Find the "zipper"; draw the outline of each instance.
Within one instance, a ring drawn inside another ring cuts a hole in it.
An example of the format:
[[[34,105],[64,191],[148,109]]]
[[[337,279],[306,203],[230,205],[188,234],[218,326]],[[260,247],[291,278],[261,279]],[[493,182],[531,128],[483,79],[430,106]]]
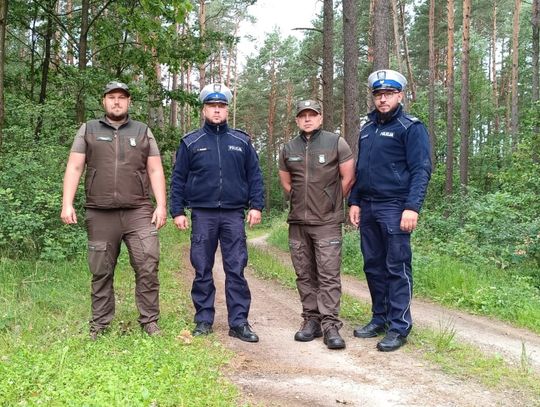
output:
[[[118,168],[119,152],[120,146],[118,134],[118,130],[114,130],[113,134],[115,139],[116,147],[115,161],[114,172],[114,186],[113,193],[114,199],[116,202],[117,196],[117,184]]]
[[[220,147],[219,124],[216,128],[216,140],[218,155],[219,175],[219,188],[218,203],[218,207],[221,207],[222,187],[222,165],[220,149],[220,148]]]
[[[305,153],[305,164],[306,168],[305,169],[305,193],[304,197],[305,197],[304,201],[305,209],[304,220],[307,220],[308,208],[308,191],[309,169],[309,145],[310,141],[309,138],[306,142]]]

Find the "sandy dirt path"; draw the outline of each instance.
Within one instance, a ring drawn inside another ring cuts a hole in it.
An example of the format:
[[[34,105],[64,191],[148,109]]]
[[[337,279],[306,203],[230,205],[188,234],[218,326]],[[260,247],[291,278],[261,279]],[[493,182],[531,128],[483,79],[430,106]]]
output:
[[[421,359],[413,352],[403,349],[389,353],[378,352],[375,347],[377,339],[357,339],[352,336],[353,327],[345,325],[341,331],[347,343],[346,350],[328,350],[322,342],[322,338],[306,343],[295,342],[293,337],[301,322],[299,301],[296,291],[284,288],[275,282],[258,279],[248,271],[247,275],[252,293],[251,324],[260,337],[260,342],[255,344],[247,343],[228,336],[224,290],[224,276],[219,249],[214,270],[217,291],[216,300],[216,319],[214,327],[215,336],[236,354],[226,375],[242,390],[244,401],[252,405],[269,406],[503,406],[527,406],[540,405],[540,400],[532,400],[516,392],[503,392],[486,388],[473,380],[467,381],[446,375],[438,368]],[[365,287],[347,279],[343,284],[349,294],[365,299]],[[433,311],[430,320],[438,324],[440,319]],[[281,253],[278,261],[287,261],[288,255]],[[454,317],[457,331],[462,319]],[[415,315],[419,325],[421,313],[415,309]],[[263,240],[257,240],[252,244],[265,245]],[[449,318],[444,312],[440,318]],[[487,334],[484,329],[478,336]],[[473,322],[468,322],[473,326],[479,326]]]

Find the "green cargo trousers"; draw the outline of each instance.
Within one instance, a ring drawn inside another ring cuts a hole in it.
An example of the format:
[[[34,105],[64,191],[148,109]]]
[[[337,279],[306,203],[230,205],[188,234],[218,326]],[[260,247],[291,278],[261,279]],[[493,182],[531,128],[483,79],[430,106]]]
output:
[[[342,238],[341,224],[317,225],[289,224],[289,245],[292,261],[297,277],[296,282],[302,305],[302,316],[305,320],[314,319],[320,321],[325,332],[332,327],[341,328],[343,324],[338,318],[340,306],[341,290],[341,278],[340,274]]]
[[[90,322],[91,328],[99,330],[108,326],[113,318],[115,311],[114,282],[114,271],[120,251],[122,240],[126,244],[131,264],[135,273],[135,300],[140,315],[138,321],[142,325],[159,320],[159,282],[158,278],[159,250],[158,231],[151,222],[153,211],[152,205],[139,208],[121,209],[86,209],[86,222],[88,238],[88,263],[92,278],[91,286],[92,318]]]

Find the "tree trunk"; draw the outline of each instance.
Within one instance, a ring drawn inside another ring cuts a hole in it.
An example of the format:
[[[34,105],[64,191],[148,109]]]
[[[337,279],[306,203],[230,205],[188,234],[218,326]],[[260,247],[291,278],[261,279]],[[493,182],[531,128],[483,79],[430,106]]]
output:
[[[66,13],[68,24],[67,22],[68,28],[71,28],[73,23],[73,15],[72,17],[73,11],[73,0],[66,0]],[[73,45],[70,39],[67,42],[66,48],[67,46],[66,53],[66,63],[69,65],[74,65],[74,56]]]
[[[404,2],[400,2],[400,21],[401,29],[403,33],[404,54],[405,56],[407,69],[408,87],[410,94],[412,103],[416,101],[416,85],[414,79],[412,67],[408,46],[407,36],[405,34],[405,26],[404,17],[405,15]]]
[[[461,131],[460,152],[460,179],[461,193],[467,194],[468,178],[468,160],[470,124],[469,101],[469,63],[470,41],[471,0],[463,0],[463,18],[462,55],[461,68],[462,72],[461,77],[462,86],[461,91],[461,111],[460,109],[461,122],[460,133]]]
[[[515,0],[514,7],[513,24],[512,47],[512,73],[511,92],[512,96],[511,105],[511,127],[512,147],[512,151],[517,150],[518,140],[518,90],[517,85],[518,81],[519,45],[519,24],[520,18],[521,0]]]
[[[540,72],[539,64],[540,54],[540,0],[533,0],[532,11],[532,74],[533,78],[532,85],[532,102],[536,104],[537,108],[539,108],[540,94],[539,88]],[[537,114],[533,126],[533,138],[535,141],[533,145],[532,157],[534,162],[538,163],[540,160],[540,119]]]
[[[385,69],[389,68],[389,50],[391,26],[390,21],[391,12],[389,0],[374,0],[374,13],[372,22],[373,26],[373,44],[374,48],[373,59],[373,70]]]
[[[436,100],[435,93],[436,92],[435,85],[436,66],[435,55],[435,43],[434,39],[435,33],[435,0],[430,0],[429,5],[429,22],[428,37],[429,59],[429,76],[428,105],[429,115],[428,123],[429,137],[431,145],[431,154],[432,166],[435,167],[436,163],[435,161],[436,157],[435,153],[436,149],[435,122],[436,124],[435,109]]]
[[[328,131],[335,131],[333,116],[334,116],[333,95],[334,60],[333,44],[334,40],[334,35],[333,31],[334,21],[333,0],[324,0],[323,7],[323,57],[322,70],[323,110],[323,128]]]
[[[455,9],[454,0],[447,0],[447,16],[448,22],[447,35],[448,39],[447,48],[447,72],[446,79],[447,101],[447,112],[446,116],[447,126],[447,145],[445,194],[450,197],[453,193],[454,149],[454,77],[454,47]]]
[[[265,208],[267,213],[269,214],[271,210],[271,198],[273,175],[275,150],[274,135],[274,128],[276,115],[277,99],[277,82],[276,77],[277,77],[275,61],[271,61],[271,66],[269,74],[270,84],[269,104],[268,111],[268,123],[267,121],[268,128],[267,151],[267,176],[265,188]]]
[[[533,76],[532,85],[532,101],[537,103],[540,99],[540,82],[539,84],[540,76],[540,0],[533,0],[532,11],[532,19],[531,17],[532,25],[532,78]]]
[[[397,4],[397,0],[391,0],[393,26],[394,38],[395,55],[397,63],[398,71],[403,74],[403,69],[401,57],[401,43],[400,39],[399,20]]]
[[[82,0],[81,17],[81,29],[79,43],[79,61],[78,66],[80,75],[84,78],[84,73],[86,69],[87,61],[87,41],[89,22],[89,8],[90,0]],[[79,124],[85,121],[85,103],[84,99],[85,93],[85,84],[81,82],[79,91],[77,95],[76,110],[76,120]]]
[[[39,99],[39,105],[42,106],[45,104],[47,89],[49,69],[51,60],[51,45],[54,33],[54,12],[56,5],[56,0],[51,0],[47,7],[47,24],[44,42],[44,55],[42,63],[42,71],[40,92]],[[34,136],[35,141],[39,140],[43,124],[43,112],[40,112],[35,129]]]
[[[497,51],[497,1],[493,0],[493,16],[492,27],[491,50],[491,70],[492,92],[492,97],[494,112],[494,124],[492,140],[492,146],[499,142],[500,128],[499,103],[499,95],[496,65],[497,67],[497,57],[496,59]]]
[[[5,49],[5,43],[6,31],[8,8],[8,0],[0,1],[0,154],[2,150],[3,138],[3,133],[5,117],[4,92],[4,69],[6,60]]]
[[[359,53],[357,42],[358,35],[357,30],[357,8],[355,0],[343,0],[343,36],[344,58],[343,64],[344,76],[343,80],[346,85],[344,89],[344,128],[343,132],[345,139],[352,149],[356,151],[357,140],[360,124],[360,117],[358,100],[359,96],[358,71]]]
[[[206,11],[205,0],[199,0],[199,17],[200,37],[204,45],[204,39],[206,31]],[[205,62],[202,62],[199,66],[199,85],[201,90],[206,84],[206,71]]]

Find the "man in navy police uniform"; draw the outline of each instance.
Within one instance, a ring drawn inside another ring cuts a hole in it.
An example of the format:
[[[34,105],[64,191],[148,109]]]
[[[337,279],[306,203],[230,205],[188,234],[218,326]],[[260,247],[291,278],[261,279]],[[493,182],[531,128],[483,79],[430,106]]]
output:
[[[190,208],[192,226],[190,259],[195,271],[191,294],[195,309],[195,323],[194,336],[206,335],[213,332],[215,289],[212,273],[218,241],[221,249],[226,280],[225,285],[226,302],[228,313],[229,335],[247,342],[256,342],[260,340],[248,323],[251,295],[244,273],[248,258],[244,220],[251,226],[260,223],[264,200],[264,187],[258,157],[248,134],[227,126],[228,106],[232,98],[232,93],[225,85],[216,83],[205,86],[198,97],[203,104],[202,114],[205,120],[203,127],[184,136],[180,143],[171,182],[170,211],[176,226],[182,230],[188,229],[190,224],[185,209]]]
[[[376,344],[379,351],[393,351],[403,346],[412,327],[412,321],[410,309],[413,288],[410,237],[417,225],[418,216],[425,197],[432,167],[430,156],[430,147],[427,129],[418,119],[405,113],[401,104],[404,95],[403,90],[407,83],[404,75],[392,70],[384,69],[373,72],[367,79],[376,108],[368,115],[369,120],[360,130],[359,149],[356,172],[356,181],[349,198],[349,217],[352,224],[360,227],[361,247],[364,260],[364,269],[372,300],[372,317],[368,324],[354,330],[354,336],[362,338],[374,337],[385,332],[384,338]]]

